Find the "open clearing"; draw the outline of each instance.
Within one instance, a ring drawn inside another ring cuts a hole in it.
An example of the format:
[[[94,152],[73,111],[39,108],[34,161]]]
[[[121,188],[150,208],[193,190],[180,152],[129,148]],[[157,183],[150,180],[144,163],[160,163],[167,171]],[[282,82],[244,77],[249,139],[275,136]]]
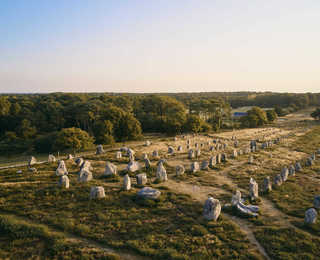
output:
[[[320,159],[316,159],[312,167],[304,167],[305,159],[320,147],[320,127],[309,117],[310,111],[306,110],[295,114],[290,114],[273,125],[263,128],[239,130],[201,136],[179,136],[177,140],[169,138],[150,137],[151,146],[144,146],[144,142],[132,142],[125,144],[136,152],[136,159],[143,166],[142,156],[146,152],[150,159],[152,168],[148,170],[143,167],[137,173],[130,173],[133,185],[130,191],[122,190],[124,170],[129,161],[127,157],[116,159],[115,155],[118,148],[107,148],[103,155],[83,154],[83,158],[90,161],[93,167],[93,180],[87,183],[77,183],[77,174],[79,169],[72,160],[66,161],[70,182],[70,189],[60,189],[57,184],[59,178],[54,174],[58,163],[44,163],[36,165],[37,173],[29,172],[26,166],[0,170],[0,258],[52,258],[75,259],[79,258],[98,259],[291,259],[320,259],[320,224],[304,225],[304,214],[307,209],[313,207],[313,197],[320,194]],[[260,198],[255,202],[260,208],[258,217],[248,218],[240,215],[232,209],[223,207],[222,212],[217,222],[205,220],[202,216],[202,211],[205,200],[210,196],[220,200],[222,205],[230,203],[232,194],[238,189],[247,204],[249,200],[249,178],[253,178],[258,182]],[[282,167],[295,163],[297,161],[302,162],[303,170],[278,187],[273,186],[273,191],[267,194],[261,192],[263,180],[267,175],[272,178],[280,172]],[[142,188],[137,186],[134,175],[147,171],[148,181],[147,186],[159,189],[162,193],[160,199],[155,201],[140,201],[135,194]],[[282,138],[281,142],[265,149],[233,158],[234,143],[233,136],[239,141],[237,151],[247,149],[250,140],[257,139],[259,148],[264,141]],[[191,173],[190,166],[192,162],[207,160],[212,156],[222,152],[228,155],[228,161],[207,170]],[[160,158],[166,158],[165,166],[169,180],[162,183],[155,182],[156,164]],[[103,174],[106,161],[110,161],[118,167],[119,178],[105,178]],[[107,197],[100,200],[89,200],[91,186],[103,186]],[[196,143],[202,144],[200,157],[188,160],[187,139],[191,142],[190,146],[194,149]],[[218,138],[227,145],[224,151],[209,151],[210,145]],[[182,176],[176,177],[175,166],[183,164],[187,172]],[[174,155],[168,155],[168,146],[174,147],[175,151]],[[151,154],[155,150],[159,150],[159,158],[153,158]],[[248,164],[249,156],[253,156],[254,163]],[[176,152],[179,145],[184,149],[180,152]]]

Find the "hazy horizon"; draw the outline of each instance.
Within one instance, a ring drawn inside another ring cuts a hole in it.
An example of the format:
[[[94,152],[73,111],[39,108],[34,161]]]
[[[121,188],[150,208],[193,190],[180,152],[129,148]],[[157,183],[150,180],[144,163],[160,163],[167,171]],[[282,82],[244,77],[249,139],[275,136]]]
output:
[[[43,1],[3,0],[0,6],[0,32],[2,36],[0,40],[0,93],[98,92],[131,93],[227,92],[242,91],[292,93],[319,92],[320,80],[320,50],[320,1],[272,0],[267,2],[246,0],[208,1],[98,1],[71,0]]]

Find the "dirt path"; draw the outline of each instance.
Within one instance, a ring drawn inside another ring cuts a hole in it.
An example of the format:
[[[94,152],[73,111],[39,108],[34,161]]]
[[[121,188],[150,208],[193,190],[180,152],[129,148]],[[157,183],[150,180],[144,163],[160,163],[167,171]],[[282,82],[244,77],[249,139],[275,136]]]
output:
[[[0,183],[0,186],[12,186],[16,185],[31,184],[36,184],[41,182],[39,181],[25,181],[21,182],[8,182]]]

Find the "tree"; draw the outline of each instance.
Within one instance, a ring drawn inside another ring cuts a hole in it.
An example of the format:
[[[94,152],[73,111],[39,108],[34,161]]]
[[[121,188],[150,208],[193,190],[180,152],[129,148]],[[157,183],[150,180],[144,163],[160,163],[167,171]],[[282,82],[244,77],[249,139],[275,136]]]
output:
[[[311,117],[312,117],[316,120],[320,120],[320,108],[317,108],[316,110],[311,113]]]
[[[266,114],[267,116],[267,118],[269,122],[273,122],[277,117],[277,114],[274,109],[270,110],[267,110]]]
[[[240,119],[242,127],[251,127],[251,128],[255,127],[262,126],[268,122],[267,116],[265,111],[258,107],[253,107],[252,109],[247,112],[247,116],[244,116]]]
[[[196,133],[201,132],[202,128],[201,129],[202,123],[202,122],[201,118],[197,115],[188,115],[187,120],[185,126],[185,131],[187,132],[191,132]]]
[[[113,132],[113,123],[108,120],[104,120],[102,121],[97,121],[94,126],[94,133],[97,145],[98,144],[110,144],[114,143]]]
[[[94,140],[94,138],[90,136],[87,132],[78,128],[73,127],[71,128],[65,128],[58,132],[53,146],[54,150],[68,150],[77,151],[81,150],[86,149],[93,146]]]
[[[286,114],[284,110],[279,106],[276,106],[274,109],[278,117],[279,116],[285,116]]]

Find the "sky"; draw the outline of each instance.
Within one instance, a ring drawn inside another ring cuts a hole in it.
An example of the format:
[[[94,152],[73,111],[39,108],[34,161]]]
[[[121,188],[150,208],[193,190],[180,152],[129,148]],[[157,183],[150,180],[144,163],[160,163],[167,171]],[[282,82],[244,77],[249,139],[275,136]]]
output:
[[[0,0],[0,93],[69,92],[195,92],[218,91],[263,91],[286,92],[320,92],[320,0],[137,0]]]

